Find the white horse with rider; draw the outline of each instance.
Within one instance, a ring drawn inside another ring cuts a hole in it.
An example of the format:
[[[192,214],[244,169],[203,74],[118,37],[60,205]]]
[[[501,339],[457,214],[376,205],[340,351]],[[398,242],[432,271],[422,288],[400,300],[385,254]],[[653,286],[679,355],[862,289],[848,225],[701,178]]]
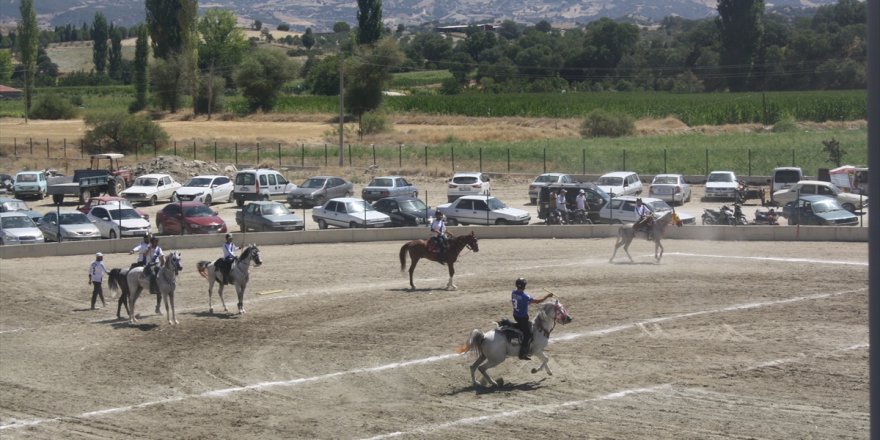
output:
[[[231,283],[235,288],[238,299],[238,314],[242,314],[246,313],[244,306],[244,296],[247,285],[249,281],[249,268],[252,263],[256,266],[260,266],[262,263],[260,252],[256,244],[250,244],[245,247],[238,258],[232,264],[229,274]],[[217,266],[218,262],[222,260],[221,258],[214,262],[204,260],[197,263],[198,273],[208,280],[209,312],[214,313],[212,302],[213,288],[215,282],[219,284],[218,292],[223,308],[224,312],[228,312],[223,295],[224,286],[223,273]]]
[[[168,323],[172,325],[179,324],[176,318],[174,300],[177,278],[182,268],[182,257],[180,251],[173,251],[168,255],[156,274],[156,283],[158,287],[158,293],[164,301]],[[141,292],[145,290],[149,292],[151,287],[150,274],[142,267],[136,267],[129,270],[126,276],[129,289],[128,301],[129,317],[129,322],[132,326],[137,323],[137,315],[135,311],[136,302]]]

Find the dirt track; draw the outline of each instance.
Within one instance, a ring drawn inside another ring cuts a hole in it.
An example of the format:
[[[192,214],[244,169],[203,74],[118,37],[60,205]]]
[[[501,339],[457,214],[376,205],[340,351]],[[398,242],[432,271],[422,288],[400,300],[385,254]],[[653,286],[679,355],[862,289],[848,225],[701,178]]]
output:
[[[355,439],[399,434],[403,438],[697,438],[868,438],[867,244],[665,241],[667,254],[660,265],[652,264],[650,244],[639,240],[631,249],[637,264],[608,264],[612,239],[585,240],[480,240],[480,252],[464,254],[457,268],[458,291],[443,291],[447,272],[436,263],[418,265],[415,292],[409,292],[396,256],[401,243],[282,246],[262,248],[264,266],[253,269],[246,316],[207,313],[206,283],[194,271],[196,260],[216,258],[217,249],[186,251],[177,297],[178,327],[153,314],[153,296],[140,302],[141,324],[133,328],[115,318],[115,300],[102,310],[87,310],[90,288],[84,282],[90,257],[0,261],[3,307],[0,311],[0,438],[292,438]],[[555,376],[528,373],[538,362],[523,363],[512,359],[489,371],[507,383],[494,391],[471,387],[467,366],[471,360],[452,353],[474,327],[490,329],[490,320],[509,315],[509,291],[516,276],[527,276],[531,293],[541,295],[543,287],[558,293],[576,320],[554,331],[549,353]],[[125,266],[133,259],[127,255],[107,255],[109,267]],[[793,259],[820,255],[823,262]]]

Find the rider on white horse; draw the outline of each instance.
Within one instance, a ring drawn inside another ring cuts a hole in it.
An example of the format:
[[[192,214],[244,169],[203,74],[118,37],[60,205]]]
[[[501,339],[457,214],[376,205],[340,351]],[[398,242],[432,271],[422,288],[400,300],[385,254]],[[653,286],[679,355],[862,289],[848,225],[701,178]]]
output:
[[[235,253],[240,250],[233,242],[233,237],[230,233],[225,235],[226,241],[223,246],[223,257],[221,270],[223,274],[223,284],[230,284],[230,272],[236,258]]]
[[[523,360],[532,360],[529,356],[529,347],[532,337],[532,325],[529,318],[528,309],[529,305],[541,303],[552,297],[553,293],[549,293],[544,297],[538,300],[527,294],[524,290],[527,284],[527,279],[520,277],[515,282],[516,289],[512,291],[511,299],[513,308],[513,316],[516,323],[516,328],[520,330],[523,334],[523,339],[520,348],[519,358]]]
[[[164,266],[166,261],[164,252],[159,245],[159,237],[153,236],[150,241],[150,246],[147,252],[147,259],[144,273],[150,277],[151,293],[159,294],[159,290],[157,282],[157,275],[160,268]]]
[[[136,262],[131,264],[130,269],[137,267],[142,267],[146,265],[147,257],[147,252],[150,247],[151,240],[152,234],[148,233],[143,236],[143,241],[133,248],[128,254],[137,254],[137,258]]]
[[[436,211],[435,218],[431,225],[430,229],[433,236],[433,239],[439,250],[439,263],[446,265],[447,237],[447,231],[443,213],[439,211]]]

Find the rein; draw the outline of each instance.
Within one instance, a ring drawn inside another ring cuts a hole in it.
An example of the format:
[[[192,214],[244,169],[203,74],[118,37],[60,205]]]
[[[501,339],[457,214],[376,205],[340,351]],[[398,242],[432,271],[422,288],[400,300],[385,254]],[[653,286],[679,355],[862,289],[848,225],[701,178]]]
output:
[[[544,314],[542,313],[536,317],[535,322],[535,327],[537,327],[545,337],[549,339],[551,333],[554,329],[556,324],[556,320],[550,320],[552,324],[549,329],[545,328],[543,324],[544,320]]]

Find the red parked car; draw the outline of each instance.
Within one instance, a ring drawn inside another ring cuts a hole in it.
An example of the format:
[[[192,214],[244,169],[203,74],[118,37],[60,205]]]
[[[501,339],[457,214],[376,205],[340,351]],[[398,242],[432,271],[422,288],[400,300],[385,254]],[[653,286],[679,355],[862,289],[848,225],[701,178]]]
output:
[[[208,206],[200,202],[188,201],[190,202],[176,202],[167,204],[156,214],[156,222],[159,234],[177,235],[182,234],[198,234],[227,233],[227,227],[222,218]]]

